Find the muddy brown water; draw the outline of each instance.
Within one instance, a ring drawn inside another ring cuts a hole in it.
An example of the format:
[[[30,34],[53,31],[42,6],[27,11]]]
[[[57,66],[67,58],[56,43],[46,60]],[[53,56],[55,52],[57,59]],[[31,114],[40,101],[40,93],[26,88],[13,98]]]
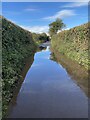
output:
[[[76,77],[72,78],[68,71],[62,64],[63,63],[57,63],[57,62],[50,59],[50,56],[51,52],[48,46],[47,49],[35,53],[33,64],[32,64],[27,73],[19,91],[17,95],[13,101],[11,102],[10,109],[8,113],[8,118],[88,118],[88,98],[84,90],[75,82],[75,78]]]

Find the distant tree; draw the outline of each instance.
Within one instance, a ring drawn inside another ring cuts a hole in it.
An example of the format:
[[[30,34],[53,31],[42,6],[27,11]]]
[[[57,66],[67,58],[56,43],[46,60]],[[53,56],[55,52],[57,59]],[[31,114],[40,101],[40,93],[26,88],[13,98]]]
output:
[[[46,33],[43,33],[39,34],[33,33],[32,36],[34,41],[36,42],[43,43],[50,40],[49,37],[49,35],[48,37]]]
[[[47,34],[46,33],[42,33],[42,35],[41,33],[39,39],[43,41],[47,40]]]
[[[50,24],[49,25],[49,33],[51,37],[55,34],[57,34],[58,30],[62,30],[65,26],[66,28],[66,26],[61,19],[57,18],[56,21],[55,21]]]
[[[49,35],[52,37],[55,33],[55,32],[54,28],[50,28],[49,31]]]

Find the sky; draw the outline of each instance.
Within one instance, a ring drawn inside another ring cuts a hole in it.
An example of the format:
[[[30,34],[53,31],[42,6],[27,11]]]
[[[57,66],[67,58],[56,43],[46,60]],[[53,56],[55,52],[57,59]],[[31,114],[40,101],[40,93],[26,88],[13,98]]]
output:
[[[9,20],[18,25],[32,32],[41,33],[45,32],[48,33],[48,29],[49,29],[48,25],[52,22],[56,20],[58,18],[62,19],[65,24],[66,24],[66,28],[64,29],[69,29],[74,27],[88,22],[88,3],[86,2],[2,2],[2,15]]]

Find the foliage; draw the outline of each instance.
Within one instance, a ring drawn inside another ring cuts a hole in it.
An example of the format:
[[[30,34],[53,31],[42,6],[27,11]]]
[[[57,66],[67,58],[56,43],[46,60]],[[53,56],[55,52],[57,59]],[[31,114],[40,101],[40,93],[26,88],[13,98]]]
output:
[[[57,50],[60,54],[63,54],[67,56],[73,60],[77,61],[80,64],[84,66],[84,67],[88,69],[88,65],[90,65],[90,63],[88,59],[88,39],[89,31],[90,27],[89,29],[88,24],[85,24],[77,27],[71,28],[73,29],[63,31],[59,33],[58,34],[53,36],[51,41],[52,47],[53,48]]]
[[[2,17],[2,77],[3,81],[2,79],[3,89],[3,114],[5,114],[5,110],[6,110],[8,105],[10,101],[12,96],[13,96],[13,90],[16,86],[15,82],[16,83],[18,83],[18,81],[20,77],[20,73],[25,64],[24,61],[26,58],[26,57],[30,56],[34,54],[36,49],[36,46],[33,40],[32,35],[31,33],[25,30],[14,24]]]
[[[49,33],[51,37],[55,34],[57,34],[58,30],[61,30],[66,26],[61,19],[57,18],[59,19],[55,19],[57,20],[55,21],[50,24],[49,25]]]
[[[35,43],[40,44],[46,42],[50,40],[49,37],[49,35],[48,37],[46,33],[36,34],[37,33],[32,33],[33,38],[35,42]]]

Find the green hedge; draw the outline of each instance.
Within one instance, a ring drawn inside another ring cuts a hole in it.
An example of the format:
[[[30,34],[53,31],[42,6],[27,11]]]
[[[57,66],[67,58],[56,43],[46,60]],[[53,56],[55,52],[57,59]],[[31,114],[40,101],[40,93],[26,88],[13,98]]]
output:
[[[88,64],[90,64],[90,61],[88,59],[88,50],[89,46],[88,48],[89,32],[89,28],[88,23],[86,24],[72,28],[73,29],[63,31],[59,33],[58,34],[53,36],[51,42],[52,48],[53,48],[59,52],[60,54],[64,54],[65,55],[73,60],[77,61],[80,64],[84,66],[86,67],[84,68],[88,68]]]
[[[32,33],[33,40],[36,41],[34,42],[38,44],[36,45],[40,45],[40,44],[45,42],[50,41],[49,35],[48,37],[46,33],[36,34],[38,33]]]
[[[21,72],[25,64],[25,62],[24,64],[26,58],[30,56],[34,55],[36,48],[36,46],[32,38],[32,34],[29,32],[25,30],[14,24],[2,17],[2,75],[3,91],[3,115],[4,115],[7,108],[8,104],[10,101],[13,95],[13,91],[12,89],[16,87],[16,84],[21,76],[20,77],[20,72]]]

